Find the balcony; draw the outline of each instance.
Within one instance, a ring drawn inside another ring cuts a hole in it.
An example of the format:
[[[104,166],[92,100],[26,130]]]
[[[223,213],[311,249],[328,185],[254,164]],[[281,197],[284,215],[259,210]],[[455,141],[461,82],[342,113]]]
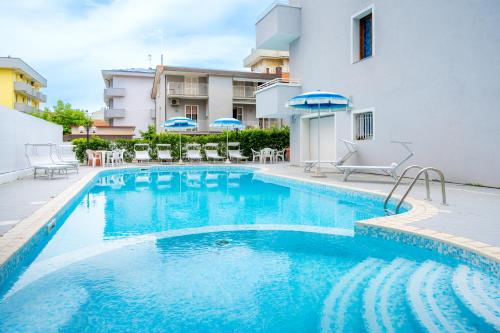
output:
[[[258,49],[266,49],[282,51],[289,51],[289,44],[296,40],[300,36],[301,24],[301,7],[291,5],[283,1],[277,1],[264,12],[256,23],[256,45]]]
[[[126,115],[125,109],[121,109],[109,108],[104,110],[104,117],[105,119],[120,118],[124,118]]]
[[[168,82],[167,87],[167,95],[170,97],[175,97],[180,98],[184,97],[195,98],[208,98],[208,83],[187,84],[183,82]]]
[[[299,81],[290,79],[278,78],[259,86],[256,92],[256,118],[285,118],[290,116],[294,113],[291,110],[287,109],[285,105],[289,99],[301,93],[302,87]]]
[[[256,103],[255,96],[256,87],[250,86],[238,85],[234,85],[233,88],[233,101],[242,104],[254,104]]]
[[[104,91],[104,96],[109,98],[114,97],[124,97],[126,93],[126,92],[125,88],[105,88]]]
[[[35,99],[42,102],[46,102],[46,95],[43,94],[39,92],[32,86],[31,85],[24,82],[17,81],[15,82],[14,83],[14,90],[18,93],[22,94],[33,99]]]
[[[29,113],[40,111],[38,109],[27,104],[23,103],[15,103],[14,106],[15,109],[22,112]]]

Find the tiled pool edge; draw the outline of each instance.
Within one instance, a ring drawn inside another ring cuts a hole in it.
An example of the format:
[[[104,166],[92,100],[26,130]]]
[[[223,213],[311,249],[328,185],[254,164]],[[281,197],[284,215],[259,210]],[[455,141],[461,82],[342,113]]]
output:
[[[419,228],[408,224],[414,222],[423,220],[431,217],[439,213],[438,209],[432,205],[424,201],[411,198],[405,199],[412,207],[410,210],[402,214],[376,218],[356,222],[354,230],[356,234],[366,236],[392,240],[419,247],[432,250],[464,261],[489,271],[500,276],[500,247],[496,247],[485,243],[429,229]],[[269,172],[267,168],[261,168],[259,172],[268,176],[286,178],[295,181],[306,182],[320,185],[323,187],[330,187],[371,194],[375,196],[384,196],[383,192],[366,190],[340,184],[328,184],[312,179],[306,179]]]
[[[425,219],[435,215],[439,211],[433,206],[420,200],[408,199],[413,208],[409,211],[395,216],[383,217],[357,222],[354,230],[363,235],[390,239],[435,250],[443,251],[443,245],[452,246],[444,252],[454,256],[458,253],[460,258],[473,263],[485,263],[480,265],[496,272],[500,271],[500,248],[491,246],[487,244],[426,229],[422,229],[407,225],[408,223]],[[31,247],[26,245],[34,243],[34,238],[42,236],[43,228],[77,196],[98,175],[110,171],[136,169],[165,167],[165,165],[151,165],[143,167],[132,165],[114,169],[93,169],[86,175],[47,203],[31,215],[20,222],[0,239],[0,271],[5,271],[5,268],[16,254],[29,251]],[[209,166],[239,169],[244,168],[269,176],[292,180],[302,183],[308,183],[336,189],[341,189],[374,195],[378,197],[383,196],[383,193],[376,191],[369,191],[342,185],[327,184],[317,181],[271,173],[264,168],[259,168],[254,166],[236,165],[225,166],[221,165],[208,165]],[[184,165],[191,169],[203,168],[207,165],[198,165],[192,166]],[[400,237],[401,234],[410,236]],[[0,275],[0,282],[4,279]],[[429,239],[434,242],[427,243]]]

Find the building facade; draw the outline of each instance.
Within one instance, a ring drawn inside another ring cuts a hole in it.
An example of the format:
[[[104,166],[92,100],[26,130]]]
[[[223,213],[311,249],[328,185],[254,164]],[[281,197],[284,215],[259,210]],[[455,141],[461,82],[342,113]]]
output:
[[[105,85],[103,96],[106,106],[104,110],[104,119],[108,122],[110,126],[121,127],[135,127],[134,136],[139,137],[141,131],[146,131],[149,125],[155,125],[155,105],[154,101],[151,97],[151,91],[155,74],[154,69],[120,69],[116,70],[103,70],[102,75]]]
[[[39,111],[42,103],[46,103],[46,96],[41,92],[41,88],[47,87],[47,80],[20,58],[4,57],[0,57],[0,105],[12,109],[28,113]]]
[[[243,63],[245,68],[250,68],[252,72],[265,73],[278,75],[279,77],[288,78],[289,68],[289,52],[287,51],[274,50],[258,49],[252,49],[251,54],[244,59]]]
[[[290,52],[290,81],[257,89],[257,117],[284,117],[290,119],[292,160],[297,163],[316,157],[315,138],[317,121],[321,123],[322,159],[335,159],[343,154],[343,148],[337,139],[355,140],[359,148],[358,153],[346,164],[385,165],[400,160],[404,153],[400,146],[389,143],[394,140],[409,141],[415,154],[409,163],[436,167],[443,170],[448,181],[500,187],[500,156],[496,147],[500,139],[499,91],[500,87],[500,30],[497,25],[500,14],[500,2],[493,0],[474,2],[459,0],[453,2],[428,0],[416,2],[406,1],[376,0],[323,1],[295,0],[287,4],[276,4],[266,11],[256,23],[256,47]],[[313,115],[291,116],[292,111],[285,108],[285,102],[294,95],[319,89],[336,92],[351,98],[353,110],[322,115],[319,119]]]
[[[164,131],[163,125],[166,119],[178,116],[186,117],[196,120],[198,124],[198,131],[208,132],[217,130],[210,128],[209,124],[218,118],[231,117],[241,120],[245,127],[265,127],[266,123],[256,117],[255,94],[257,87],[278,77],[274,74],[193,68],[166,66],[157,66],[151,97],[154,99],[156,107],[156,127],[158,132]]]

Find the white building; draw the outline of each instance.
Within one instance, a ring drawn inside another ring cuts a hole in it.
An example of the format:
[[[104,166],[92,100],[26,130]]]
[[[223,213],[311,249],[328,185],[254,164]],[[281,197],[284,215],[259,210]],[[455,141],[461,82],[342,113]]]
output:
[[[346,164],[385,165],[400,159],[404,153],[399,146],[390,143],[391,140],[411,141],[415,156],[409,163],[437,167],[443,170],[447,179],[456,182],[500,186],[500,155],[497,146],[500,142],[500,31],[499,27],[500,1],[493,0],[473,1],[464,0],[448,1],[441,0],[403,1],[377,0],[324,1],[296,0],[288,4],[276,4],[266,11],[256,23],[256,47],[290,52],[290,82],[283,82],[257,90],[257,117],[289,117],[291,111],[284,108],[285,102],[294,95],[319,89],[336,92],[352,98],[354,110],[321,117],[322,158],[335,159],[343,154],[343,147],[337,143],[339,138],[355,140],[359,147],[358,154]],[[297,162],[316,157],[315,125],[318,119],[314,117],[294,117],[291,121],[291,139],[292,161]]]
[[[218,118],[231,117],[241,120],[245,127],[266,127],[272,125],[279,125],[281,122],[274,121],[270,123],[256,117],[256,107],[255,92],[258,86],[278,77],[278,75],[262,73],[222,70],[166,66],[157,66],[151,97],[156,101],[156,127],[158,132],[164,131],[163,125],[166,119],[179,116],[186,117],[196,120],[198,124],[198,131],[211,131],[209,124]]]
[[[104,118],[112,126],[135,126],[135,137],[140,136],[140,131],[146,131],[149,125],[155,125],[155,106],[154,101],[151,97],[151,93],[155,72],[153,69],[137,69],[132,69],[103,70],[102,75],[105,83],[104,96],[104,100],[106,107],[104,110]]]

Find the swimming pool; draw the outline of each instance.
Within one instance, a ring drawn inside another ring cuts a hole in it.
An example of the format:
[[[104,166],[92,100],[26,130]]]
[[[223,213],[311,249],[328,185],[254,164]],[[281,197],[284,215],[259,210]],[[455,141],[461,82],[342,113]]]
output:
[[[397,243],[354,234],[354,222],[385,215],[380,197],[266,176],[247,168],[227,167],[161,167],[145,169],[103,171],[56,219],[54,228],[31,252],[0,286],[0,332],[59,331],[65,332],[86,331],[246,332],[427,331],[449,331],[486,332],[500,329],[499,278],[436,252]]]

